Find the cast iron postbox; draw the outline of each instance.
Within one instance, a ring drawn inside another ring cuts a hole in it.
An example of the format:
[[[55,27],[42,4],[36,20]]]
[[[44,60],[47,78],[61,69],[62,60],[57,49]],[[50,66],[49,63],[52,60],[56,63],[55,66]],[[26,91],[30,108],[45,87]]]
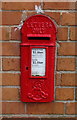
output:
[[[52,20],[48,17],[44,15],[39,14],[30,17],[25,21],[23,26],[22,27],[21,31],[22,35],[21,52],[21,101],[26,102],[50,102],[54,100],[54,71],[55,57],[55,53],[56,35],[56,28]]]

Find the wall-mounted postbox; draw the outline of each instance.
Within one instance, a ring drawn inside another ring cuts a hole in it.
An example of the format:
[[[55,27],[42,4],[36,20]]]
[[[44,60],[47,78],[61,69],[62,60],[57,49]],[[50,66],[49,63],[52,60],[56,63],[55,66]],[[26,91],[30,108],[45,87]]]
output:
[[[21,31],[22,35],[21,52],[21,101],[26,102],[50,102],[54,100],[54,70],[55,56],[55,52],[56,34],[56,28],[52,20],[48,17],[47,16],[38,14],[30,17],[25,21],[23,26],[22,27]]]

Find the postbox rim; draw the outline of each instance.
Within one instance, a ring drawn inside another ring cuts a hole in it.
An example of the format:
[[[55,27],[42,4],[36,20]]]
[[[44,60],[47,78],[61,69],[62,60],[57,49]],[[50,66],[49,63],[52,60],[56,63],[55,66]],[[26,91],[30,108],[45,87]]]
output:
[[[35,16],[40,17],[44,17],[50,20],[52,23],[55,29],[56,34],[57,32],[57,28],[54,22],[50,16],[43,14],[36,14],[29,16],[24,22],[24,23],[21,29],[21,34],[22,32],[23,27],[28,20],[33,17],[37,17]]]

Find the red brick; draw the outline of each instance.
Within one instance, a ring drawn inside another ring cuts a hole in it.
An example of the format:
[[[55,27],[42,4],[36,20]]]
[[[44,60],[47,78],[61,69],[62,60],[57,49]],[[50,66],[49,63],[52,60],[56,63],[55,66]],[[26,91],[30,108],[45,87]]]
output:
[[[18,88],[2,88],[2,100],[19,100],[19,92]]]
[[[77,25],[77,23],[75,19],[76,19],[77,13],[68,12],[66,13],[62,13],[61,25]]]
[[[75,2],[44,2],[44,9],[53,9],[58,10],[56,9],[60,10],[63,9],[61,10],[66,9],[64,10],[71,9],[76,9],[75,6]]]
[[[25,112],[25,107],[24,103],[20,102],[3,102],[2,105],[2,113],[5,114],[24,114]]]
[[[61,85],[61,74],[60,73],[56,73],[55,82],[57,86],[60,85]]]
[[[8,27],[0,27],[0,32],[1,36],[0,34],[0,40],[20,40],[21,38],[20,34],[20,30],[18,29],[15,28],[17,27],[10,27],[12,28]],[[15,29],[16,29],[16,30],[15,31]]]
[[[2,116],[2,102],[0,102],[0,113]]]
[[[2,42],[0,42],[0,54],[2,57]]]
[[[46,15],[56,22],[58,24],[60,24],[60,12],[45,12],[45,16]],[[36,14],[36,12],[27,12],[27,15],[28,17]],[[26,17],[26,16],[24,16],[23,18],[25,21]]]
[[[3,44],[2,42],[2,55],[6,56],[4,55],[11,56],[19,56],[20,54],[20,47],[19,43],[13,42],[15,43],[10,42],[12,43],[8,42],[4,42]]]
[[[77,43],[73,42],[61,42],[59,43],[60,47],[58,47],[58,55],[77,55],[76,49]]]
[[[59,27],[58,29],[57,36],[57,40],[68,40],[68,28],[66,27],[61,27],[63,28]]]
[[[5,86],[15,86],[13,85],[18,86],[20,85],[20,74],[16,73],[2,73],[2,85]]]
[[[2,33],[2,37],[1,35],[0,40],[10,40],[10,27],[0,27],[0,33]]]
[[[2,27],[0,27],[0,40],[2,40]]]
[[[71,27],[70,30],[70,40],[77,40],[77,33],[76,35],[77,31],[77,27]]]
[[[52,18],[50,19],[54,19],[57,24],[60,24],[60,13],[58,12],[45,12],[45,15],[49,16],[50,17]]]
[[[74,89],[72,88],[56,88],[56,100],[73,100],[74,98]]]
[[[75,69],[75,60],[76,62],[75,58],[58,58],[57,65],[57,70],[60,71],[66,70],[67,71],[74,71]]]
[[[40,2],[27,2],[29,1],[25,2],[27,1],[23,2],[24,1],[20,2],[22,1],[14,2],[15,1],[11,2],[3,2],[2,5],[2,10],[34,10],[35,9],[34,6],[36,5],[40,5]]]
[[[2,64],[2,59],[0,57],[0,70],[1,72]]]
[[[0,73],[0,86],[2,86],[2,73]]]
[[[10,39],[13,40],[20,40],[21,38],[20,34],[21,36],[20,31],[20,30],[14,27],[11,27],[11,30],[10,37],[11,35]]]
[[[2,27],[2,40],[10,40],[10,28],[8,27]]]
[[[70,115],[75,114],[73,115],[77,114],[77,103],[66,103],[66,114],[72,114]]]
[[[0,11],[2,7],[2,2],[0,2]]]
[[[9,71],[7,70],[12,71],[16,71],[20,70],[20,59],[16,58],[3,58],[3,64],[2,62],[3,67],[2,65],[4,71]]]
[[[0,120],[4,119],[1,117],[0,117]],[[2,114],[2,113],[1,112],[1,114]]]
[[[16,25],[20,24],[21,19],[22,15],[22,13],[20,12],[12,11],[14,12],[8,11],[4,11],[6,12],[2,12],[2,25]]]
[[[0,12],[0,25],[2,25],[2,12]]]
[[[61,73],[61,75],[58,73],[56,76],[56,85],[59,86],[77,86],[76,78],[77,74],[75,73]]]
[[[77,102],[77,88],[75,88],[75,99]]]
[[[27,114],[64,114],[64,104],[63,103],[51,102],[49,103],[27,103]],[[59,108],[59,109],[58,110],[58,108]]]
[[[2,88],[0,86],[0,100],[2,100]]]
[[[62,73],[61,86],[77,86],[76,77],[77,79],[77,74],[75,73]]]

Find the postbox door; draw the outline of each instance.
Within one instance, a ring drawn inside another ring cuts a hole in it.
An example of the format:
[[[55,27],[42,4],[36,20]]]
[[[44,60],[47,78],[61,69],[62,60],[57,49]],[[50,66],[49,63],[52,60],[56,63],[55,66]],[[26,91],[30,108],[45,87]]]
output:
[[[49,102],[53,100],[54,98],[54,83],[53,79],[54,75],[54,47],[36,46],[37,47],[33,46],[28,46],[23,48],[22,52],[24,52],[24,54],[22,54],[22,63],[23,63],[21,68],[23,69],[21,74],[22,78],[22,82],[21,85],[22,83],[21,94],[21,100],[24,102]],[[23,60],[24,57],[24,62]]]

